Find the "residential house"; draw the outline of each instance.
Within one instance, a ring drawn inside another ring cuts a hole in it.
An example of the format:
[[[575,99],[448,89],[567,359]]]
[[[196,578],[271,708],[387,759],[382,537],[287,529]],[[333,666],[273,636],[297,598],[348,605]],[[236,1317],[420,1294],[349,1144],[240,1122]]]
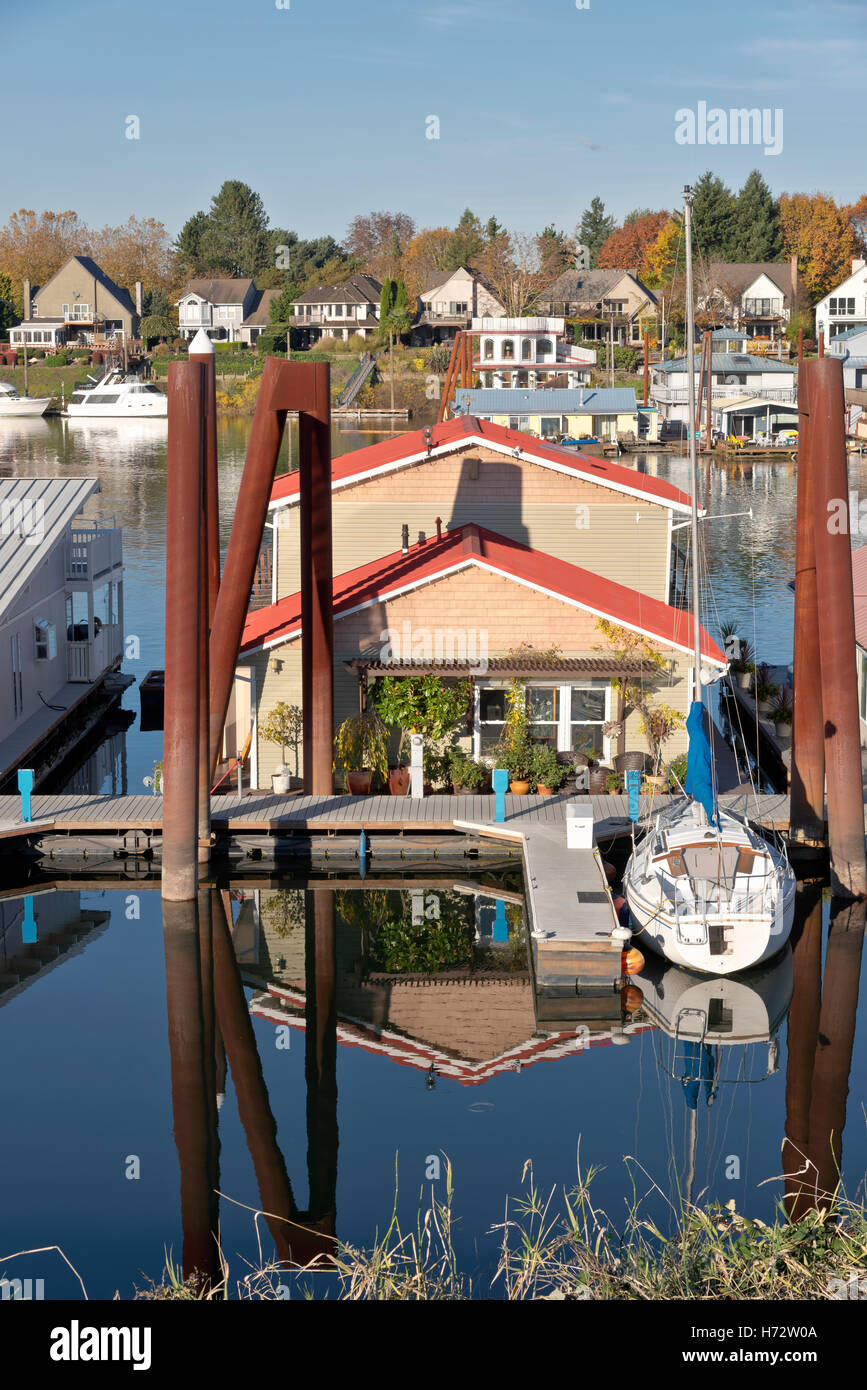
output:
[[[123,652],[123,586],[122,531],[79,517],[83,507],[101,489],[94,478],[0,478],[0,651],[7,662],[6,696],[0,704],[0,781],[58,729],[104,677],[119,666]]]
[[[244,340],[242,330],[244,323],[253,312],[261,296],[252,278],[238,278],[222,279],[195,278],[187,284],[181,297],[177,302],[180,336],[188,340],[193,338],[200,329],[204,329],[208,337],[216,341],[236,342]]]
[[[654,330],[657,311],[657,298],[641,281],[636,270],[616,269],[576,269],[564,271],[540,297],[538,308],[540,313],[575,320],[585,341],[612,342],[621,345],[641,346],[645,329]]]
[[[121,345],[137,339],[142,311],[142,283],[135,282],[135,303],[127,290],[120,287],[88,256],[73,256],[42,287],[32,287],[29,279],[24,281],[24,312],[22,322],[10,331],[10,347],[33,345],[51,351],[66,343]]]
[[[778,419],[788,424],[792,412],[783,408],[797,405],[796,368],[794,364],[749,353],[711,351],[711,380],[712,408],[723,402],[758,402],[767,417],[766,407],[770,407],[770,426]],[[650,399],[659,408],[661,420],[688,421],[688,375],[686,358],[682,357],[651,365]],[[694,360],[696,399],[699,390],[701,355],[698,351]]]
[[[631,387],[593,389],[581,387],[574,389],[540,387],[534,390],[502,389],[497,390],[460,388],[456,390],[454,408],[481,419],[544,439],[559,437],[586,438],[613,441],[619,437],[639,437],[639,424],[635,390]]]
[[[277,288],[256,291],[256,296],[251,310],[241,324],[240,335],[242,341],[251,346],[255,345],[260,335],[270,327],[270,315],[271,305],[280,292]]]
[[[341,284],[317,286],[301,295],[293,304],[294,311],[291,323],[302,331],[302,347],[310,346],[323,337],[347,339],[353,336],[368,338],[374,337],[378,330],[382,284],[368,273],[357,273]]]
[[[484,387],[498,389],[559,385],[573,389],[589,383],[597,352],[563,341],[565,320],[553,317],[477,317],[472,320],[472,332],[478,336],[478,353],[473,359],[473,368],[479,374]]]
[[[646,599],[661,622],[678,624],[671,602],[683,588],[684,557],[676,542],[673,523],[688,519],[691,499],[671,484],[605,459],[591,458],[475,417],[462,416],[433,426],[428,439],[420,429],[332,460],[335,596],[346,596],[346,619],[359,585],[375,586],[364,600],[367,623],[378,624],[373,650],[382,656],[382,631],[408,621],[423,636],[444,627],[454,655],[468,664],[473,643],[486,643],[489,661],[502,658],[528,634],[538,652],[557,645],[580,666],[550,667],[524,652],[522,671],[557,696],[557,738],[566,740],[572,721],[605,752],[617,747],[621,734],[603,731],[615,706],[610,664],[594,665],[605,643],[595,624],[572,631],[575,613],[563,597],[550,609],[543,575],[561,574],[573,598],[611,583],[619,593],[604,589],[618,613],[624,613],[629,593],[640,611]],[[244,712],[237,722],[246,730],[255,724],[253,785],[267,786],[281,751],[257,735],[262,714],[279,701],[301,703],[295,649],[272,650],[296,604],[300,581],[298,472],[278,477],[272,490],[273,604],[251,613],[235,692],[243,691]],[[446,580],[450,565],[461,569],[464,539],[472,547],[477,516],[483,517],[496,555],[513,558],[517,567],[494,594],[468,587],[428,589],[427,584]],[[335,682],[338,721],[357,708],[358,669],[344,664],[371,659],[370,642],[355,635],[336,647]],[[416,605],[387,609],[405,566],[419,579]],[[502,701],[502,684],[516,669],[507,662],[490,675],[495,690],[478,721],[494,726],[494,700]],[[437,562],[428,573],[425,556]]]
[[[772,346],[780,342],[798,297],[798,273],[797,256],[788,261],[767,263],[743,263],[711,262],[705,274],[700,276],[696,296],[696,311],[703,318],[717,321],[717,326],[741,329],[748,339],[747,348]]]
[[[849,329],[833,337],[828,345],[827,355],[842,358],[844,387],[847,415],[847,433],[863,441],[867,438],[867,326]]]
[[[412,330],[411,343],[420,345],[451,341],[458,330],[468,330],[475,319],[503,317],[508,312],[491,284],[477,271],[461,265],[456,270],[441,272],[432,283],[419,297],[420,315]]]
[[[867,326],[867,262],[861,257],[852,260],[852,273],[818,302],[815,308],[816,320],[816,334],[823,333],[826,344],[834,337],[852,328],[862,328]]]
[[[526,683],[532,736],[561,752],[591,749],[605,764],[621,750],[645,746],[636,710],[624,710],[617,683],[627,675],[647,681],[685,719],[691,698],[692,628],[690,613],[496,532],[468,523],[415,542],[336,575],[333,584],[335,725],[362,707],[373,682],[387,675],[436,673],[472,681],[471,715],[459,741],[476,757],[492,755],[504,727],[508,683],[516,678]],[[301,704],[301,596],[298,591],[247,616],[239,663],[250,670],[252,718],[251,780],[258,787],[266,787],[280,760],[280,750],[259,737],[260,721],[278,701]],[[641,659],[619,657],[605,641],[600,620],[648,638],[664,657],[664,671]],[[725,653],[703,632],[703,659],[720,670],[726,666]],[[665,746],[670,757],[685,750],[687,737],[682,729]]]

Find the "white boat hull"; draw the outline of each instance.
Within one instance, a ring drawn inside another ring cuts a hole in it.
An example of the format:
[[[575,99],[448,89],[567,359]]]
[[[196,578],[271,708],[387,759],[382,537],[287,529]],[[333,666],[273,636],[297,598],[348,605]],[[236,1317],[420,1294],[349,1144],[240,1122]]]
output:
[[[7,418],[38,417],[43,415],[51,403],[51,398],[13,397],[0,397],[0,419]]]
[[[154,397],[152,402],[141,404],[133,399],[126,404],[110,405],[68,405],[65,414],[71,418],[82,418],[131,419],[135,420],[148,419],[167,419],[167,397],[163,397],[161,401]]]
[[[687,801],[663,818],[631,858],[624,874],[624,889],[636,935],[636,945],[653,950],[680,967],[718,977],[751,969],[774,957],[786,943],[793,927],[796,884],[794,874],[784,857],[733,816],[722,816],[722,835],[709,828],[696,804]],[[728,862],[730,872],[715,879],[674,871],[673,866],[685,866],[688,853]],[[740,871],[746,861],[749,870]]]

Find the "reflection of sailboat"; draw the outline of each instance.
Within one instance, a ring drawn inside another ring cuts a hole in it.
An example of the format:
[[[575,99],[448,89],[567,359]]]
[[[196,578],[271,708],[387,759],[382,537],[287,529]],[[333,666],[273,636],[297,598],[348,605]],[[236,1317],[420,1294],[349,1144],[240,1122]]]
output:
[[[793,956],[789,946],[767,967],[736,978],[699,976],[650,956],[640,974],[636,976],[644,995],[644,1009],[659,1031],[661,1068],[680,1084],[689,1117],[688,1162],[685,1184],[686,1201],[691,1202],[694,1182],[698,1111],[701,1101],[710,1109],[721,1086],[762,1082],[777,1071],[779,1051],[777,1033],[786,1015],[793,995]]]
[[[794,918],[795,877],[784,851],[764,839],[744,820],[719,810],[702,691],[703,683],[714,676],[702,667],[703,638],[700,604],[696,442],[694,429],[690,428],[692,571],[692,603],[695,693],[687,724],[689,735],[687,795],[657,818],[652,831],[632,854],[622,880],[630,912],[642,934],[642,941],[677,964],[717,976],[748,969],[772,957],[788,939]],[[685,189],[687,363],[694,364],[694,311],[692,289],[691,190]],[[695,379],[693,370],[687,372],[689,422],[695,419]]]

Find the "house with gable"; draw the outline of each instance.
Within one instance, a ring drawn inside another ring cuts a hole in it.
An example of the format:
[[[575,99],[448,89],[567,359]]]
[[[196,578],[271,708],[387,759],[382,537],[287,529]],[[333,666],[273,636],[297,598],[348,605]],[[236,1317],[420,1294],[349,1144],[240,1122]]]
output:
[[[816,319],[816,334],[823,333],[826,344],[848,330],[867,327],[867,262],[861,257],[852,260],[852,273],[818,302],[815,309]]]
[[[119,344],[137,339],[142,312],[142,283],[135,282],[135,301],[127,290],[117,285],[91,257],[77,255],[72,257],[43,285],[34,287],[27,278],[23,287],[23,318],[20,324],[10,330],[10,347],[37,346],[51,352],[66,343],[93,344]]]
[[[216,341],[236,342],[244,340],[243,326],[262,297],[251,278],[196,278],[189,281],[176,305],[178,310],[179,330],[181,338],[192,339],[200,329],[204,329],[208,337]]]
[[[453,341],[456,331],[469,329],[475,320],[500,318],[506,315],[506,308],[492,286],[479,271],[461,265],[456,270],[441,272],[419,296],[420,315],[411,332],[411,343],[420,345]]]
[[[581,337],[586,341],[607,342],[612,339],[618,345],[640,346],[643,341],[643,331],[655,325],[658,299],[641,281],[636,270],[575,268],[565,271],[540,295],[538,309],[539,314],[563,317],[578,321]]]
[[[797,256],[788,261],[767,263],[743,263],[711,262],[704,277],[704,287],[699,286],[696,301],[696,312],[723,328],[733,328],[743,331],[747,339],[747,348],[773,346],[782,340],[785,327],[796,305],[798,294],[798,271]]]
[[[676,543],[674,525],[689,518],[690,497],[665,481],[604,459],[588,457],[470,415],[460,417],[343,455],[332,461],[336,723],[358,709],[360,684],[398,669],[406,672],[419,652],[406,653],[406,631],[431,638],[430,668],[473,677],[477,696],[467,745],[484,753],[499,736],[506,683],[518,675],[527,681],[540,732],[560,751],[587,743],[606,759],[624,748],[644,746],[633,714],[623,723],[614,682],[621,673],[597,625],[601,617],[643,633],[666,647],[665,701],[686,712],[690,685],[688,640],[681,641],[686,559]],[[266,787],[281,751],[257,737],[260,719],[276,702],[300,703],[300,590],[298,473],[276,479],[269,507],[272,535],[272,604],[249,615],[239,671],[254,726],[252,784]],[[516,661],[514,649],[528,640],[533,646]]]

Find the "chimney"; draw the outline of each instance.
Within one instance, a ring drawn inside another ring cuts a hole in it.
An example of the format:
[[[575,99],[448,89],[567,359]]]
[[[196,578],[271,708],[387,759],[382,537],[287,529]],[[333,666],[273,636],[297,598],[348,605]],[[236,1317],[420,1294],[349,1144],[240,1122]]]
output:
[[[143,308],[142,282],[138,280],[135,284],[135,299],[136,313],[139,318],[142,318]]]
[[[31,315],[31,282],[29,278],[25,278],[23,285],[23,317],[25,321],[30,319]]]

